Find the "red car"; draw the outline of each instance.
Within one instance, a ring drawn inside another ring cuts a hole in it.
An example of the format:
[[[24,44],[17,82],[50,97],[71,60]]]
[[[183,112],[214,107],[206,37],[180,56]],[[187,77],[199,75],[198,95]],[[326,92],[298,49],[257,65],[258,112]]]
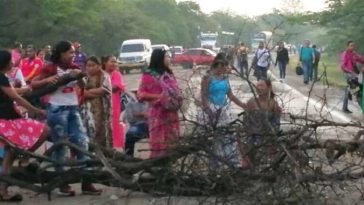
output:
[[[194,49],[189,49],[183,53],[179,55],[176,55],[172,62],[175,64],[179,64],[183,66],[183,68],[192,68],[194,63],[196,63],[196,65],[208,65],[212,63],[216,55],[216,53],[208,49],[200,48],[192,48]]]

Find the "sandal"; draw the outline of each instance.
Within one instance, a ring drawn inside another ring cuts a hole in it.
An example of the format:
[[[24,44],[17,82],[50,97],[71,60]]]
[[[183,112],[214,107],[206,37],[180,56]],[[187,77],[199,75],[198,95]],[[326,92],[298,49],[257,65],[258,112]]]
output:
[[[60,187],[58,193],[57,192],[58,196],[61,196],[72,197],[76,195],[76,193],[72,188],[72,187],[68,185],[63,185],[65,186]]]

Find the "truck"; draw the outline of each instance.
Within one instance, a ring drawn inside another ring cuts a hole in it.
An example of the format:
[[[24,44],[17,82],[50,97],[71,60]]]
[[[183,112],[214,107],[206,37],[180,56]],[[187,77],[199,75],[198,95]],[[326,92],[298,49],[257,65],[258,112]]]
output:
[[[265,43],[268,48],[268,49],[272,49],[274,45],[273,42],[272,36],[272,32],[268,31],[261,31],[253,35],[253,37],[251,41],[251,52],[254,53],[256,52],[259,46],[260,41],[261,42]]]
[[[209,32],[205,33],[201,32],[200,34],[200,38],[201,48],[209,49],[214,51],[217,52],[219,51],[219,48],[217,47],[218,33],[216,32]]]

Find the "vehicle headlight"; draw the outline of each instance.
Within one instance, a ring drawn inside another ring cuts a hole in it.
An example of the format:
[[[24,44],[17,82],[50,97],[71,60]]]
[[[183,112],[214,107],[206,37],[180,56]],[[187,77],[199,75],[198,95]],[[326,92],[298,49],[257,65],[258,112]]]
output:
[[[137,57],[136,56],[136,61],[139,62],[139,61],[143,61],[145,59],[141,56]]]

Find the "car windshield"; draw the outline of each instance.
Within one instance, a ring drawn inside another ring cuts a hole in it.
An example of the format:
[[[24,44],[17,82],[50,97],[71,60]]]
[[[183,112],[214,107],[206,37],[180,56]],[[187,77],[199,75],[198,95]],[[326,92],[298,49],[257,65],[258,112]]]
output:
[[[123,45],[121,49],[122,54],[123,53],[138,52],[143,52],[144,50],[144,45],[142,44],[126,44],[128,45]]]
[[[165,49],[164,46],[152,46],[152,48],[153,50],[160,49],[164,50]]]
[[[217,37],[215,36],[204,36],[200,38],[202,39],[200,40],[205,41],[216,41]]]

